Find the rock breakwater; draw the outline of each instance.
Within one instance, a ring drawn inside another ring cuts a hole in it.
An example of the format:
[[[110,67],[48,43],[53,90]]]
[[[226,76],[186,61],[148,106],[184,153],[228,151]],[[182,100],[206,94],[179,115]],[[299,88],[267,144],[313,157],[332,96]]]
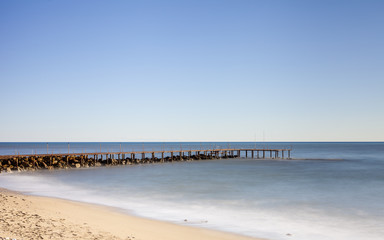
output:
[[[148,157],[138,158],[133,157],[119,158],[115,158],[110,153],[110,157],[103,158],[95,155],[91,157],[88,155],[70,155],[64,156],[60,155],[38,156],[16,157],[5,159],[0,159],[0,172],[25,171],[33,171],[41,169],[58,169],[81,168],[111,166],[121,165],[144,164],[148,164],[169,162],[192,161],[225,158],[232,158],[236,156],[232,155],[227,155],[221,156],[213,154],[198,154],[185,156],[181,155],[174,155],[160,158],[153,156],[149,158]]]

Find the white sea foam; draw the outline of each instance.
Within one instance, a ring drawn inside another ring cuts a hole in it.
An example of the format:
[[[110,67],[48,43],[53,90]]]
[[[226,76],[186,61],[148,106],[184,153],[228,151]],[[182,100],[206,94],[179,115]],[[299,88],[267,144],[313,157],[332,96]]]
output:
[[[177,194],[177,201],[164,195],[160,192],[146,191],[140,192],[125,189],[120,188],[107,189],[114,184],[98,183],[101,179],[96,177],[92,188],[88,183],[84,185],[78,184],[71,180],[71,176],[82,173],[78,171],[72,171],[69,175],[58,179],[52,174],[47,175],[43,173],[4,174],[0,176],[0,186],[30,194],[54,197],[110,206],[119,208],[123,211],[146,217],[174,222],[180,224],[199,226],[253,236],[279,240],[291,239],[304,240],[329,240],[338,239],[343,240],[366,239],[377,240],[381,239],[384,233],[381,223],[373,218],[365,219],[349,218],[348,214],[329,212],[327,210],[317,209],[309,205],[301,205],[293,207],[266,207],[266,200],[254,201],[247,199],[236,198],[230,200],[211,197],[206,197],[201,199],[184,197]],[[108,169],[105,171],[114,171],[114,169]],[[105,177],[102,181],[107,181]]]

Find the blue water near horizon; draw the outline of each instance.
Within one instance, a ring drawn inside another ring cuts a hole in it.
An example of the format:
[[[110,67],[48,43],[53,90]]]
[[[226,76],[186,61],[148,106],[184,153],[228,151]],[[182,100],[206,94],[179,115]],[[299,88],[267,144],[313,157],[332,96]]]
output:
[[[347,239],[384,239],[384,143],[256,143],[256,147],[279,148],[293,147],[292,156],[296,158],[321,159],[325,160],[256,160],[248,158],[170,163],[97,168],[0,174],[0,186],[29,194],[56,197],[116,207],[129,213],[150,218],[169,221],[180,224],[204,227],[275,240],[285,239],[310,240]],[[233,147],[244,148],[254,147],[254,143],[144,143],[144,149],[189,148]],[[0,143],[0,154],[13,154],[16,144],[20,152],[27,152],[38,148],[43,154],[47,143]],[[100,143],[69,143],[74,152],[86,148],[90,150],[100,148]],[[67,143],[48,143],[49,147],[64,151],[68,149]],[[119,151],[120,143],[102,143],[102,148]],[[143,147],[143,143],[121,143],[127,149],[132,147],[138,150]],[[339,161],[324,159],[344,159]]]

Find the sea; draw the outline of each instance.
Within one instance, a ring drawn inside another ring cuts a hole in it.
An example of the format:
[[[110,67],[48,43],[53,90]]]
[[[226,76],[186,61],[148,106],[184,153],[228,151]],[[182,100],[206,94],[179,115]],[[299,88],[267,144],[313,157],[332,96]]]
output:
[[[138,216],[172,222],[178,224],[213,229],[273,240],[359,240],[363,239],[374,240],[384,239],[384,142],[291,142],[250,142],[136,143],[53,143],[0,143],[0,155],[13,154],[99,152],[157,150],[240,148],[292,148],[291,160],[262,160],[242,157],[231,159],[207,160],[79,169],[27,172],[0,173],[0,187],[22,192],[26,194],[53,197],[114,207],[120,211]]]

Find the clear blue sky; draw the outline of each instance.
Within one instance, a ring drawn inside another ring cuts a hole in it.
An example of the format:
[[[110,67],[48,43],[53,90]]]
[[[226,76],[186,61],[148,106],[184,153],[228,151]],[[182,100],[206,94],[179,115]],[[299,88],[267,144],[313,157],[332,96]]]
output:
[[[138,1],[10,1],[0,0],[0,141],[252,141],[256,140],[277,141],[384,141],[384,1],[355,0],[295,1],[253,0]]]

